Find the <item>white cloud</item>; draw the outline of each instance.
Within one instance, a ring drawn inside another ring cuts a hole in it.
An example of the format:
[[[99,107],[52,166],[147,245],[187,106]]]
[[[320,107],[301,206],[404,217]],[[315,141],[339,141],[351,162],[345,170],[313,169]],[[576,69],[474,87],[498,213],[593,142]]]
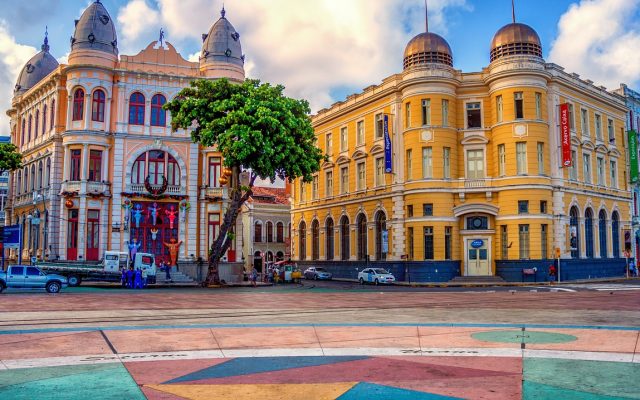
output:
[[[145,40],[149,39],[152,34],[159,30],[160,14],[158,11],[150,7],[145,0],[131,0],[128,4],[119,10],[117,19],[119,24],[117,28],[121,31],[122,39],[118,41],[121,45],[121,52],[126,53],[133,49],[135,54],[146,46]]]
[[[288,95],[309,99],[314,110],[328,106],[340,98],[333,98],[336,91],[354,91],[378,83],[386,76],[401,71],[403,49],[412,36],[424,30],[424,0],[325,0],[321,1],[277,0],[246,0],[241,3],[227,3],[227,17],[241,35],[243,50],[247,57],[245,66],[246,76],[286,85]],[[155,0],[162,25],[166,27],[171,42],[191,40],[201,43],[201,34],[206,33],[218,18],[222,0]],[[445,9],[455,7],[470,10],[466,0],[433,0],[429,3],[430,29],[445,36],[447,28]],[[131,0],[119,13],[119,21],[125,10],[145,1]],[[144,33],[139,28],[135,32],[139,38]],[[134,34],[133,28],[125,36]]]
[[[561,18],[558,25],[559,31],[558,36],[552,45],[549,60],[562,66],[569,72],[579,73],[583,78],[592,80],[597,84],[613,89],[617,88],[620,83],[636,84],[640,83],[640,33],[637,29],[637,19],[640,12],[640,0],[581,0],[579,4],[573,4]]]
[[[188,61],[193,62],[199,62],[200,52],[195,52],[197,53],[190,54],[187,58]]]
[[[20,44],[16,42],[14,37],[10,34],[5,21],[0,20],[0,93],[6,94],[0,97],[0,110],[8,110],[11,105],[11,99],[18,75],[28,60],[37,53],[37,49],[33,47]],[[9,134],[9,119],[4,112],[0,112],[0,134]]]

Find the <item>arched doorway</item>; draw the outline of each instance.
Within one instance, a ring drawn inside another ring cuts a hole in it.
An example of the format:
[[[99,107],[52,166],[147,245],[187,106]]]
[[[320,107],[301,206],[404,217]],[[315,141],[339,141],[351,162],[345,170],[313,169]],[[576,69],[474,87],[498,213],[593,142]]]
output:
[[[263,260],[262,256],[260,251],[256,251],[254,254],[254,268],[260,273],[262,272]]]
[[[334,260],[334,223],[332,218],[328,218],[325,225],[326,244],[325,248],[326,260]]]
[[[619,219],[619,215],[617,211],[612,212],[612,248],[613,258],[620,258],[620,240]]]
[[[349,259],[350,252],[349,229],[349,220],[347,216],[342,216],[340,220],[340,230],[341,252],[341,260],[345,261]]]
[[[299,260],[303,261],[306,260],[306,224],[303,220],[299,226]]]
[[[599,236],[600,258],[607,258],[607,216],[605,210],[601,210],[599,213]]]
[[[376,252],[375,254],[376,260],[386,260],[386,256],[388,251],[388,235],[386,225],[386,216],[383,211],[379,211],[375,217],[375,240]]]
[[[366,216],[362,213],[358,215],[356,220],[357,242],[357,260],[365,260],[367,255],[367,226]]]
[[[575,206],[570,209],[570,240],[571,258],[579,258],[580,251],[579,218],[579,210]]]
[[[585,213],[585,254],[587,258],[594,258],[594,245],[593,222],[593,211],[588,207]]]
[[[284,253],[282,251],[278,251],[276,254],[276,261],[283,261],[284,259]]]
[[[312,260],[315,260],[314,261],[319,259],[319,224],[318,220],[314,220],[312,223]]]

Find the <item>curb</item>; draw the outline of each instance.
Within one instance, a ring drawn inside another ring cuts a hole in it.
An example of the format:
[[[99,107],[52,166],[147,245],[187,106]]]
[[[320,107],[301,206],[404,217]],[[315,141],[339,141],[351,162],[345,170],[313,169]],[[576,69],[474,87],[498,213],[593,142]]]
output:
[[[439,287],[443,288],[452,287],[496,287],[494,286],[505,287],[542,286],[556,286],[566,284],[608,283],[634,281],[640,280],[637,278],[630,278],[620,277],[618,278],[601,278],[578,280],[571,280],[563,281],[559,284],[555,282],[546,281],[538,282],[462,282],[458,283],[454,282],[407,282],[397,281],[392,284],[396,286],[415,287]],[[358,283],[360,282],[356,279],[342,278],[332,278],[336,281]]]

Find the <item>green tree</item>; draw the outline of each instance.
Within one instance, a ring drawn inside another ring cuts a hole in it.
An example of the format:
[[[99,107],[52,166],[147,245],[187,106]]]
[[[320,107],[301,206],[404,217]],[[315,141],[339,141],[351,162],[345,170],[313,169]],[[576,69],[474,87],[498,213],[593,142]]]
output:
[[[17,147],[10,143],[0,143],[0,175],[6,171],[13,171],[21,167],[22,163],[22,155],[18,151]]]
[[[292,180],[299,178],[306,182],[312,181],[312,175],[320,169],[320,164],[324,157],[320,149],[315,146],[315,137],[309,116],[310,110],[308,101],[292,99],[283,95],[284,87],[280,85],[275,86],[255,80],[247,80],[241,84],[234,84],[225,79],[213,80],[198,80],[191,83],[190,87],[183,89],[174,100],[163,106],[172,114],[172,130],[189,129],[193,141],[207,147],[215,146],[222,155],[224,165],[231,170],[229,205],[225,212],[220,231],[209,252],[209,268],[205,284],[219,284],[218,264],[221,258],[229,248],[234,238],[232,229],[243,204],[251,196],[254,183],[257,178],[274,180],[278,178]]]

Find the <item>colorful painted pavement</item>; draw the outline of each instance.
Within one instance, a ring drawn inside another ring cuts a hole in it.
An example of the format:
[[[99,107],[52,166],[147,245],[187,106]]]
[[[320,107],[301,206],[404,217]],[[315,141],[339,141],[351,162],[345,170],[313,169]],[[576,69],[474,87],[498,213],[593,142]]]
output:
[[[25,333],[0,332],[0,399],[195,399],[258,399],[262,400],[281,399],[372,399],[640,399],[639,329],[619,327],[523,327],[499,325],[445,324],[441,325],[365,324],[354,326],[330,324],[283,326],[243,326],[233,327],[218,325],[176,328],[142,327],[134,329],[118,327],[76,331],[50,329]]]

